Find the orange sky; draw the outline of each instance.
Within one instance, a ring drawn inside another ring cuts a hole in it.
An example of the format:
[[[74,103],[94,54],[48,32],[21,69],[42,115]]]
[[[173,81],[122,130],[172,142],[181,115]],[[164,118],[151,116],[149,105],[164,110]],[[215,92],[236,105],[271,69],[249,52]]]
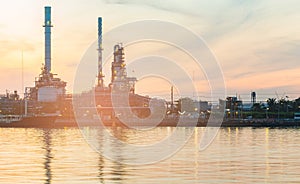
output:
[[[221,1],[203,1],[189,0],[185,1],[169,0],[164,1],[124,0],[92,0],[88,1],[78,0],[51,1],[13,0],[1,4],[0,9],[0,62],[1,66],[0,79],[0,93],[5,93],[5,89],[22,91],[21,56],[23,50],[24,72],[24,86],[33,86],[34,77],[38,77],[41,65],[44,61],[44,31],[42,26],[44,17],[44,6],[48,5],[52,6],[52,20],[54,27],[52,31],[52,67],[54,73],[58,73],[60,78],[68,82],[68,91],[72,92],[74,76],[77,66],[88,47],[97,39],[97,17],[102,15],[104,32],[108,32],[113,28],[123,24],[139,20],[153,19],[173,22],[187,28],[203,38],[218,60],[222,70],[226,84],[227,90],[230,95],[240,94],[245,100],[249,100],[251,91],[257,91],[263,100],[266,96],[276,97],[275,92],[280,96],[287,95],[291,98],[300,97],[300,51],[300,27],[299,22],[300,14],[298,9],[300,2],[296,0],[278,1],[267,0],[262,2],[253,0],[237,1],[229,0]],[[209,87],[203,73],[195,73],[193,77],[196,82],[199,96],[209,96]],[[143,80],[137,86],[139,93],[156,95],[159,93],[150,81],[148,83]],[[167,95],[169,88],[168,83],[162,82],[163,84],[161,94]],[[147,46],[147,53],[151,51],[151,47]],[[126,53],[128,57],[130,63],[130,53]],[[184,94],[190,97],[194,94]],[[111,73],[107,73],[107,79]],[[129,48],[127,52],[133,51]],[[130,76],[135,74],[129,72]]]

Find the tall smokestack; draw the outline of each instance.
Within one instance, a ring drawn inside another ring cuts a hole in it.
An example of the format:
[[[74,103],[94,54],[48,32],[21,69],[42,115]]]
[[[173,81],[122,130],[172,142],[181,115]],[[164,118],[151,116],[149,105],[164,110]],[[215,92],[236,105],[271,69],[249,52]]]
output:
[[[102,49],[103,51],[102,46],[102,17],[98,17],[98,86],[100,87],[104,87],[103,80],[104,76],[102,72]]]
[[[51,23],[51,7],[47,6],[45,8],[45,21],[43,27],[45,27],[45,68],[47,73],[50,73],[51,69],[51,27],[53,27]]]

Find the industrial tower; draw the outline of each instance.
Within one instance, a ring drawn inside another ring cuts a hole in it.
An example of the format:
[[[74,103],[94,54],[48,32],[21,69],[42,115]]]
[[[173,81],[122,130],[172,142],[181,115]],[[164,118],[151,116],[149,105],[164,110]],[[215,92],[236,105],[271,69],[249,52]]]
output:
[[[98,17],[98,87],[103,88],[104,88],[104,82],[103,78],[104,78],[102,66],[103,65],[102,62],[102,49],[103,51],[102,44],[102,17]]]
[[[51,7],[47,6],[45,8],[45,19],[43,27],[45,28],[45,62],[40,75],[35,80],[35,87],[26,87],[25,91],[25,95],[27,100],[32,100],[40,102],[56,102],[61,97],[65,95],[65,91],[66,83],[59,78],[54,77],[56,74],[51,73],[51,29],[53,26],[51,22]]]
[[[47,73],[50,73],[51,71],[51,28],[54,26],[51,23],[51,7],[47,6],[45,8],[45,21],[43,27],[45,27],[45,69]]]

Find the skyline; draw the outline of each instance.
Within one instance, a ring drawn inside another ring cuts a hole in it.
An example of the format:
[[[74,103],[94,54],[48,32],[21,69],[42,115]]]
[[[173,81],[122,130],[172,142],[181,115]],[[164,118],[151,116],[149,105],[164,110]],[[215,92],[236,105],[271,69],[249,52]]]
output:
[[[300,13],[296,12],[300,2],[293,0],[283,2],[277,1],[235,1],[229,0],[221,2],[196,1],[192,0],[183,2],[179,1],[167,1],[161,2],[157,1],[111,0],[102,1],[92,0],[87,4],[83,1],[66,1],[60,2],[56,1],[36,2],[32,0],[24,2],[20,0],[13,0],[0,7],[1,15],[0,21],[1,47],[0,52],[1,66],[0,82],[1,86],[0,93],[5,93],[6,88],[11,91],[17,89],[21,94],[21,56],[23,50],[24,66],[24,86],[33,86],[33,80],[40,72],[41,65],[44,61],[44,34],[43,27],[44,11],[43,6],[52,6],[52,21],[54,26],[52,30],[52,59],[53,73],[57,73],[61,79],[68,82],[67,89],[71,93],[76,68],[86,50],[97,38],[97,17],[102,16],[104,33],[120,25],[140,20],[152,19],[173,22],[189,29],[203,38],[218,60],[223,72],[228,94],[244,95],[248,100],[251,91],[256,91],[258,95],[265,94],[275,98],[277,93],[281,96],[287,95],[291,98],[299,98],[300,72],[299,54],[300,46],[300,35],[297,31],[300,27],[296,22],[300,17]],[[108,73],[105,78],[110,78]],[[97,57],[93,61],[97,63]]]

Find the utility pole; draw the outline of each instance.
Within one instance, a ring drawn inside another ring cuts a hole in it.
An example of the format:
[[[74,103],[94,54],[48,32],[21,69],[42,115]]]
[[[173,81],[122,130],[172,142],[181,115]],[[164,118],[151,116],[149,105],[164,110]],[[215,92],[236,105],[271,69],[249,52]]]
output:
[[[173,86],[171,86],[171,110],[173,113],[174,109],[174,97]]]

